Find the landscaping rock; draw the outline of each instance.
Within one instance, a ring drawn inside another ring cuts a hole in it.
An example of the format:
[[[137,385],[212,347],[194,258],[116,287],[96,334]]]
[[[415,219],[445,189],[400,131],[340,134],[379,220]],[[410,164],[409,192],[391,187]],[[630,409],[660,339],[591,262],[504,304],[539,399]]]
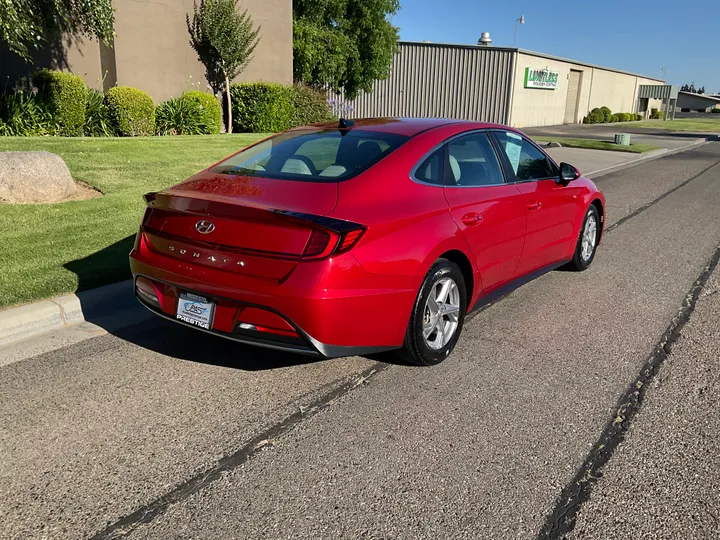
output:
[[[76,191],[76,185],[64,160],[58,155],[43,151],[30,151],[28,152],[0,152],[0,201],[14,203],[30,203],[53,202],[64,200],[74,195]]]

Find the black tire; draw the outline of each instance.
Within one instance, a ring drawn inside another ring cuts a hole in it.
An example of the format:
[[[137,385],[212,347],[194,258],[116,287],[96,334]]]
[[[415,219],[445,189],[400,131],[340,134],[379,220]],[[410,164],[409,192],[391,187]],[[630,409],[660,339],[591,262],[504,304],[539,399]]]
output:
[[[600,219],[599,213],[595,205],[590,205],[580,230],[572,260],[567,266],[569,269],[577,271],[584,271],[590,266],[594,259],[597,249],[602,225]],[[591,216],[595,219],[596,226],[595,239],[595,244],[589,257],[583,257],[583,238],[586,225]]]
[[[397,353],[403,361],[420,366],[427,366],[439,364],[450,355],[457,343],[461,334],[467,310],[467,296],[465,280],[460,268],[454,263],[445,259],[440,259],[435,262],[426,275],[414,305],[410,318],[403,347]],[[423,334],[423,325],[428,297],[435,286],[446,277],[451,278],[456,284],[459,295],[459,308],[457,318],[457,326],[452,336],[444,347],[437,349],[433,349],[427,344]]]

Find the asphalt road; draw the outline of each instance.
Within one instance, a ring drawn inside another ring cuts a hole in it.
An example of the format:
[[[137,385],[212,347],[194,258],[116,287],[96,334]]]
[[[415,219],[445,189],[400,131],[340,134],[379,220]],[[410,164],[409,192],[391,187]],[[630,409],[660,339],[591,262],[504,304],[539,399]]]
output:
[[[597,179],[608,200],[608,232],[591,269],[581,274],[557,271],[546,275],[479,313],[468,323],[453,358],[437,367],[422,369],[363,358],[310,362],[305,358],[248,348],[157,320],[0,366],[0,538],[533,538],[718,537],[719,473],[718,353],[720,313],[717,272],[705,271],[717,259],[720,226],[720,143],[700,147]]]

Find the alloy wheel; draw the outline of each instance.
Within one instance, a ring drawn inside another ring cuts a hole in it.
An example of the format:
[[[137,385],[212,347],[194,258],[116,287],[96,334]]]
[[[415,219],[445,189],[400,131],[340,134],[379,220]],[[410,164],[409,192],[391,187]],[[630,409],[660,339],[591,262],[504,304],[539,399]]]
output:
[[[597,239],[597,221],[594,215],[589,214],[584,227],[581,248],[581,254],[584,262],[588,262],[591,258],[594,252]]]
[[[443,277],[436,282],[431,289],[425,306],[423,320],[423,337],[428,347],[433,350],[440,350],[448,344],[458,328],[460,304],[460,292],[456,283],[451,277]]]

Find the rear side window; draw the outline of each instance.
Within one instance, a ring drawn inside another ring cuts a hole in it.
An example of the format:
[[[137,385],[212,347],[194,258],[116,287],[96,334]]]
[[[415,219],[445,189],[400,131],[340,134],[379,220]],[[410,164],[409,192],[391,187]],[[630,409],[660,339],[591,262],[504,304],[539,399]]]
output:
[[[442,185],[442,176],[444,161],[444,147],[441,147],[434,152],[418,166],[414,174],[415,179],[427,183],[437,185]]]
[[[504,183],[504,177],[498,159],[486,133],[482,132],[471,134],[453,139],[448,144],[449,177],[445,185],[468,186],[498,185]]]
[[[409,137],[395,134],[357,130],[340,131],[336,129],[329,130],[309,129],[283,133],[265,140],[234,155],[213,167],[210,171],[218,173],[318,182],[336,182],[350,178],[366,170],[407,141]]]

